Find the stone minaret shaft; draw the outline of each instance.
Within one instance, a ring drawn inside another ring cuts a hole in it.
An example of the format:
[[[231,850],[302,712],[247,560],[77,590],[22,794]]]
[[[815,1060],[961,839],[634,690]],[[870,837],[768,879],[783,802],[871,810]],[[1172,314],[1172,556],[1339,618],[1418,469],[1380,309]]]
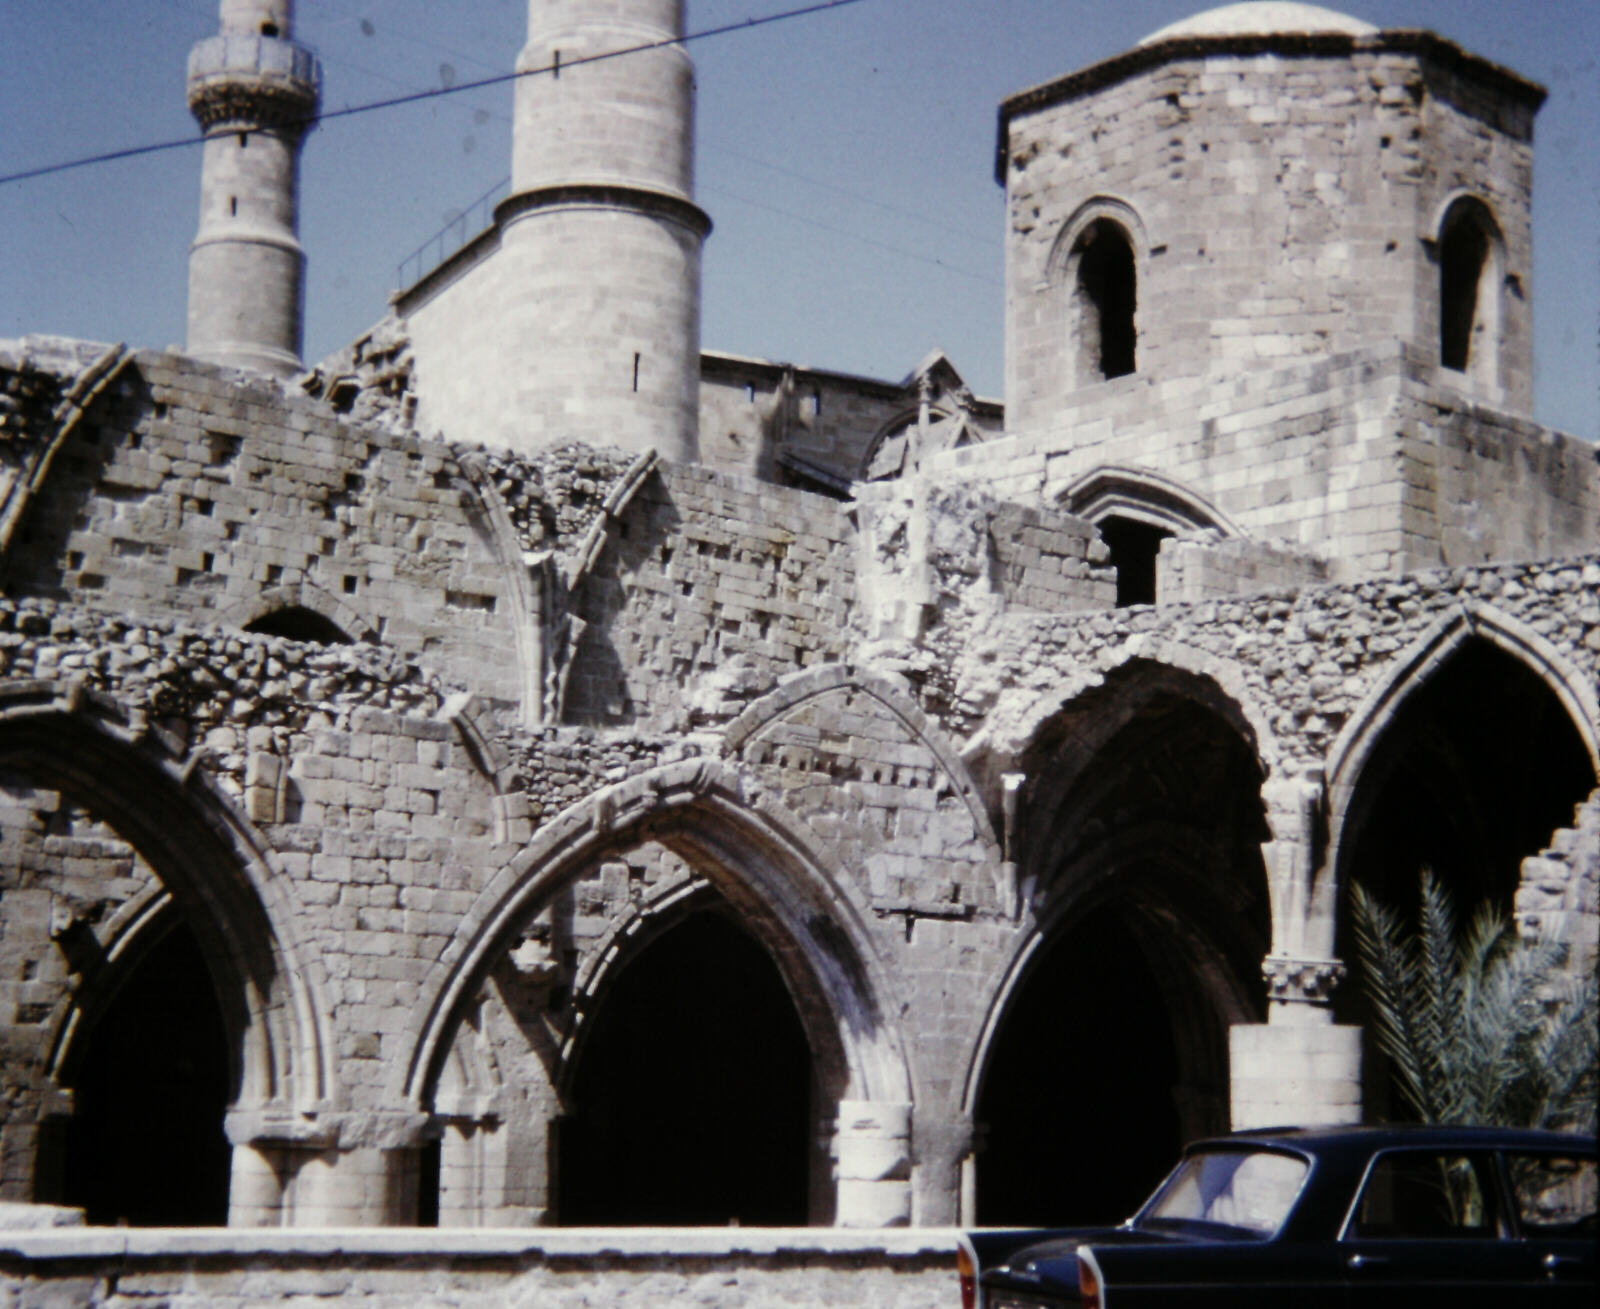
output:
[[[529,38],[516,66],[527,75],[517,82],[512,193],[497,211],[507,269],[503,325],[514,363],[514,413],[536,442],[571,439],[657,451],[674,461],[694,461],[698,451],[701,246],[711,222],[693,202],[694,71],[687,50],[671,41],[683,35],[683,0],[530,0]],[[618,58],[583,63],[591,56],[633,49]]]
[[[305,258],[297,236],[299,153],[319,106],[320,70],[315,56],[291,40],[293,0],[220,0],[220,34],[196,44],[188,59],[188,102],[204,133],[199,230],[191,249],[188,315],[188,348],[191,354],[218,363],[287,376],[300,368]]]

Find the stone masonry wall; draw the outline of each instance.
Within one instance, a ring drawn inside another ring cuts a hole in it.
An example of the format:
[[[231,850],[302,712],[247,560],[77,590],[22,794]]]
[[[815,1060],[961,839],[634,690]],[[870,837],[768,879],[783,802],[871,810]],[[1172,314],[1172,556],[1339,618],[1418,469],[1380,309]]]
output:
[[[1438,276],[1426,224],[1445,197],[1462,186],[1490,202],[1507,237],[1508,272],[1527,280],[1527,215],[1531,184],[1532,87],[1492,100],[1482,92],[1483,75],[1381,36],[1364,43],[1310,41],[1248,52],[1198,42],[1145,69],[1094,86],[1094,69],[1074,77],[1087,88],[1030,106],[1028,91],[1012,99],[1005,151],[1009,208],[1008,427],[1028,435],[1049,424],[1074,390],[1096,381],[1075,368],[1065,250],[1057,247],[1073,215],[1096,196],[1116,197],[1112,219],[1132,228],[1138,280],[1138,372],[1159,383],[1223,370],[1232,377],[1274,368],[1295,356],[1328,356],[1387,341],[1408,340],[1438,361]],[[1526,304],[1508,299],[1501,368],[1510,407],[1526,410],[1528,354]]]
[[[574,611],[587,625],[574,659],[567,706],[570,719],[591,724],[684,723],[689,706],[685,693],[701,681],[711,702],[766,686],[783,673],[844,654],[854,594],[852,534],[838,504],[829,498],[728,477],[699,468],[666,465],[642,487],[616,524],[592,572],[575,590]]]
[[[1251,536],[1324,555],[1334,577],[1358,577],[1415,567],[1475,562],[1492,553],[1521,557],[1586,548],[1600,539],[1600,459],[1593,447],[1472,404],[1442,371],[1408,348],[1392,344],[1312,362],[1292,362],[1253,377],[1162,381],[1139,374],[1086,389],[1056,411],[1048,429],[934,457],[930,467],[938,474],[979,469],[996,494],[1023,502],[1058,499],[1101,466],[1155,469],[1192,489]]]
[[[298,605],[319,612],[354,638],[383,641],[474,687],[484,697],[515,702],[519,692],[503,575],[478,507],[450,450],[411,438],[346,428],[326,406],[287,397],[269,382],[249,381],[173,356],[142,355],[91,416],[70,435],[28,511],[6,563],[13,592],[67,598],[107,613],[134,612],[242,625],[278,607]]]

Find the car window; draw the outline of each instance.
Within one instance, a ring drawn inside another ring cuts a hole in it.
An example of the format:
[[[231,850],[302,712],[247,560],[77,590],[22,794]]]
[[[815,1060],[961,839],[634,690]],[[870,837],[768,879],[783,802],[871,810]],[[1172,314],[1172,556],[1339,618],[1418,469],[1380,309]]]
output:
[[[1310,1166],[1300,1157],[1268,1151],[1208,1151],[1187,1157],[1136,1219],[1142,1225],[1202,1223],[1240,1229],[1255,1235],[1270,1236],[1283,1224]]]
[[[1519,1223],[1523,1231],[1531,1235],[1593,1235],[1597,1230],[1597,1168],[1595,1158],[1539,1154],[1508,1154],[1506,1158]]]
[[[1372,1164],[1356,1208],[1352,1226],[1353,1234],[1361,1238],[1422,1239],[1482,1237],[1496,1235],[1494,1217],[1483,1181],[1481,1161],[1465,1154],[1416,1150],[1382,1153]]]

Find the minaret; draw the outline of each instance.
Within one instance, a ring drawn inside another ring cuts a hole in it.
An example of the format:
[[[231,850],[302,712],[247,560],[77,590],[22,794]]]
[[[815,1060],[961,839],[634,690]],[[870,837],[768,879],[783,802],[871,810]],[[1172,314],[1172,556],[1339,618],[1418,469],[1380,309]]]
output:
[[[657,451],[673,461],[694,461],[698,452],[701,246],[711,222],[693,202],[694,71],[683,45],[683,0],[530,0],[529,39],[519,58],[516,90],[512,194],[496,209],[501,233],[502,351],[519,443],[535,445],[570,439]],[[592,63],[584,59],[643,46],[652,47]]]
[[[305,256],[297,238],[299,153],[319,104],[320,70],[315,56],[291,40],[293,0],[220,0],[220,35],[198,42],[188,59],[188,103],[204,133],[199,230],[191,248],[187,345],[191,354],[218,363],[286,376],[300,369]]]

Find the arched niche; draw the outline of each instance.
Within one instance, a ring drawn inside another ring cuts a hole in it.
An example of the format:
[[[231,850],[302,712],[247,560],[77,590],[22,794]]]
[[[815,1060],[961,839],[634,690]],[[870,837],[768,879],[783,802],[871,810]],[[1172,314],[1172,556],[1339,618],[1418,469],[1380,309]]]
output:
[[[358,611],[313,583],[302,582],[268,588],[250,598],[223,609],[218,616],[218,622],[249,632],[326,644],[378,641],[377,634]]]
[[[320,969],[314,961],[302,961],[294,943],[292,894],[270,865],[265,848],[233,806],[161,733],[132,723],[114,701],[77,687],[30,683],[0,688],[0,773],[20,787],[48,792],[81,809],[96,828],[95,840],[72,848],[85,861],[85,875],[70,895],[51,890],[50,911],[37,942],[40,959],[71,982],[42,1023],[39,1112],[46,1125],[70,1114],[70,1100],[58,1094],[95,1055],[96,1034],[130,988],[159,987],[146,965],[176,933],[185,959],[156,969],[164,977],[202,962],[226,1037],[228,1137],[237,1144],[286,1140],[333,1094],[315,995]],[[52,1150],[47,1129],[32,1190],[43,1199],[61,1195],[61,1154]],[[100,886],[94,864],[101,859],[146,870],[121,891]]]
[[[1266,1005],[1260,967],[1270,945],[1270,899],[1261,846],[1270,837],[1260,791],[1265,776],[1245,717],[1212,682],[1168,667],[1136,662],[1117,670],[1044,721],[1020,762],[1026,778],[1018,799],[1015,842],[1023,891],[1034,916],[997,994],[970,1066],[966,1100],[977,1129],[974,1222],[1115,1222],[1175,1158],[1183,1139],[1228,1127],[1228,1027],[1262,1018]],[[1068,1178],[1053,1193],[1035,1185],[1037,1176]],[[1111,1142],[1140,1142],[1119,1158]]]
[[[711,760],[669,766],[603,791],[542,827],[532,843],[485,891],[442,958],[438,979],[413,1031],[413,1053],[394,1092],[427,1111],[460,1024],[504,960],[525,958],[524,944],[538,936],[536,920],[575,885],[608,861],[651,841],[683,861],[716,903],[767,956],[791,999],[810,1050],[818,1122],[830,1122],[837,1105],[849,1100],[907,1106],[913,1097],[903,1049],[889,1017],[895,1010],[886,972],[872,942],[864,909],[842,868],[814,846],[801,825],[768,801],[747,799],[741,774]],[[815,1183],[809,1207],[812,1222],[849,1221],[835,1195],[818,1195]],[[675,921],[669,913],[648,915],[647,938]],[[618,936],[613,949],[624,957],[634,949],[635,930]],[[550,1076],[558,1084],[571,1051],[557,1053]]]

